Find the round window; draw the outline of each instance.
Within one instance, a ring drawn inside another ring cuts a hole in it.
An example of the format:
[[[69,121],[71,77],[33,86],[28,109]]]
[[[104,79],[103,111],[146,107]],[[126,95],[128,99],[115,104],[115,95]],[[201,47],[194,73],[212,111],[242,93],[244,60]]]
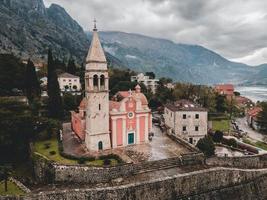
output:
[[[134,117],[134,113],[133,112],[129,112],[128,114],[128,118],[133,118]]]

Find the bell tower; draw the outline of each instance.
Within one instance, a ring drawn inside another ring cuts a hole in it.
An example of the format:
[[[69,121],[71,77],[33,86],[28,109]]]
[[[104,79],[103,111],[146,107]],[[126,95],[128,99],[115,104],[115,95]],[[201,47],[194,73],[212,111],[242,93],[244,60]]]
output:
[[[111,148],[111,145],[109,129],[109,90],[108,81],[109,79],[108,74],[107,63],[105,55],[102,47],[100,42],[96,26],[96,20],[94,20],[94,25],[93,34],[89,51],[86,60],[85,85],[85,96],[87,101],[86,116],[86,125],[85,142],[87,149],[95,151],[109,149]]]

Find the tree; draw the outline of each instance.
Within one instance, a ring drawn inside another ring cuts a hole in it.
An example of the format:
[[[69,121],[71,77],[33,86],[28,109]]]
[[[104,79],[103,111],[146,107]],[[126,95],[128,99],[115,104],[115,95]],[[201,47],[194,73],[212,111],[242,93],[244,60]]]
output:
[[[205,137],[200,139],[197,144],[196,146],[208,157],[209,157],[215,154],[215,146],[211,138],[211,137],[206,135]]]
[[[216,104],[215,109],[216,107],[217,112],[223,113],[227,111],[227,107],[226,96],[224,95],[217,95],[216,98]]]
[[[0,133],[0,164],[2,163],[24,161],[28,158],[30,150],[29,145],[30,142],[33,138],[35,132],[34,129],[35,124],[35,120],[32,116],[29,107],[24,103],[12,100],[1,98],[0,101],[0,128],[1,126]]]
[[[257,117],[257,123],[259,127],[259,129],[262,133],[267,134],[267,102],[262,102],[261,105],[262,109],[261,113],[260,111]]]
[[[48,101],[48,106],[49,116],[53,118],[60,119],[62,118],[63,114],[62,100],[61,98],[59,85],[57,75],[54,71],[50,80],[50,85],[51,83],[50,89]]]
[[[223,137],[223,132],[218,130],[216,131],[215,132],[213,136],[213,141],[219,143],[222,141]]]
[[[148,75],[150,79],[155,79],[156,76],[154,72],[146,72],[145,74],[147,77]]]
[[[11,175],[11,167],[5,166],[0,166],[0,180],[4,180],[4,191],[7,192],[8,190],[7,184],[9,176]]]
[[[19,59],[12,55],[8,54],[0,54],[0,94],[1,96],[18,95],[13,93],[12,89],[16,88],[19,90],[23,90],[23,86],[24,86],[23,82],[24,80],[25,66]]]
[[[71,57],[68,62],[67,69],[66,71],[71,74],[76,74],[76,66],[74,61]]]
[[[50,96],[51,89],[53,86],[52,82],[51,81],[52,77],[55,72],[55,69],[53,57],[51,49],[49,49],[48,52],[47,70],[47,88],[48,96]]]
[[[34,98],[38,97],[39,99],[40,95],[40,86],[36,73],[35,67],[32,61],[29,59],[26,67],[25,78],[24,84],[25,90],[26,95],[30,103],[31,102],[32,102]]]

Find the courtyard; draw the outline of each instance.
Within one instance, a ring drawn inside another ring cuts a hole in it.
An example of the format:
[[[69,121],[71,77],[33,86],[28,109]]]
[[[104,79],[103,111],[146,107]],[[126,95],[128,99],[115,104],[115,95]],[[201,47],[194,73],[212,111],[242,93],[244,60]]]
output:
[[[161,131],[159,127],[153,125],[153,131],[154,135],[152,139],[149,143],[145,144],[135,145],[131,145],[123,148],[119,148],[97,152],[89,152],[86,148],[84,144],[80,142],[79,138],[72,132],[71,128],[70,123],[64,123],[63,126],[63,132],[62,136],[64,152],[70,155],[88,157],[93,156],[95,157],[103,155],[114,154],[118,155],[119,157],[127,163],[136,163],[144,161],[152,161],[170,158],[172,157],[176,157],[182,154],[188,153],[191,151],[184,146],[174,141],[168,137],[165,133]]]

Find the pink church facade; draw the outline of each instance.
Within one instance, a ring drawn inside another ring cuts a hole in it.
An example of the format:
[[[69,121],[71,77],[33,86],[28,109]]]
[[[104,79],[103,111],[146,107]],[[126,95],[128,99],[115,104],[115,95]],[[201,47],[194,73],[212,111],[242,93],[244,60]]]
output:
[[[112,99],[109,103],[109,110],[110,108],[109,117],[110,136],[111,144],[111,148],[117,148],[135,144],[142,144],[148,142],[149,134],[152,130],[152,115],[148,105],[147,99],[140,89],[140,85],[136,85],[135,91],[119,91]],[[72,129],[82,142],[85,140],[86,128],[86,123],[85,119],[86,115],[86,97],[81,102],[77,112],[71,110],[71,121]]]
[[[110,100],[108,100],[109,95],[108,80],[108,72],[106,58],[99,39],[96,27],[95,26],[93,33],[91,44],[86,60],[85,83],[85,96],[78,107],[78,111],[71,111],[71,125],[73,131],[86,146],[88,150],[94,151],[103,150],[114,148],[124,147],[129,145],[140,144],[148,142],[149,134],[152,128],[152,116],[151,111],[148,106],[147,98],[143,94],[139,85],[136,86],[134,91],[120,91]]]

